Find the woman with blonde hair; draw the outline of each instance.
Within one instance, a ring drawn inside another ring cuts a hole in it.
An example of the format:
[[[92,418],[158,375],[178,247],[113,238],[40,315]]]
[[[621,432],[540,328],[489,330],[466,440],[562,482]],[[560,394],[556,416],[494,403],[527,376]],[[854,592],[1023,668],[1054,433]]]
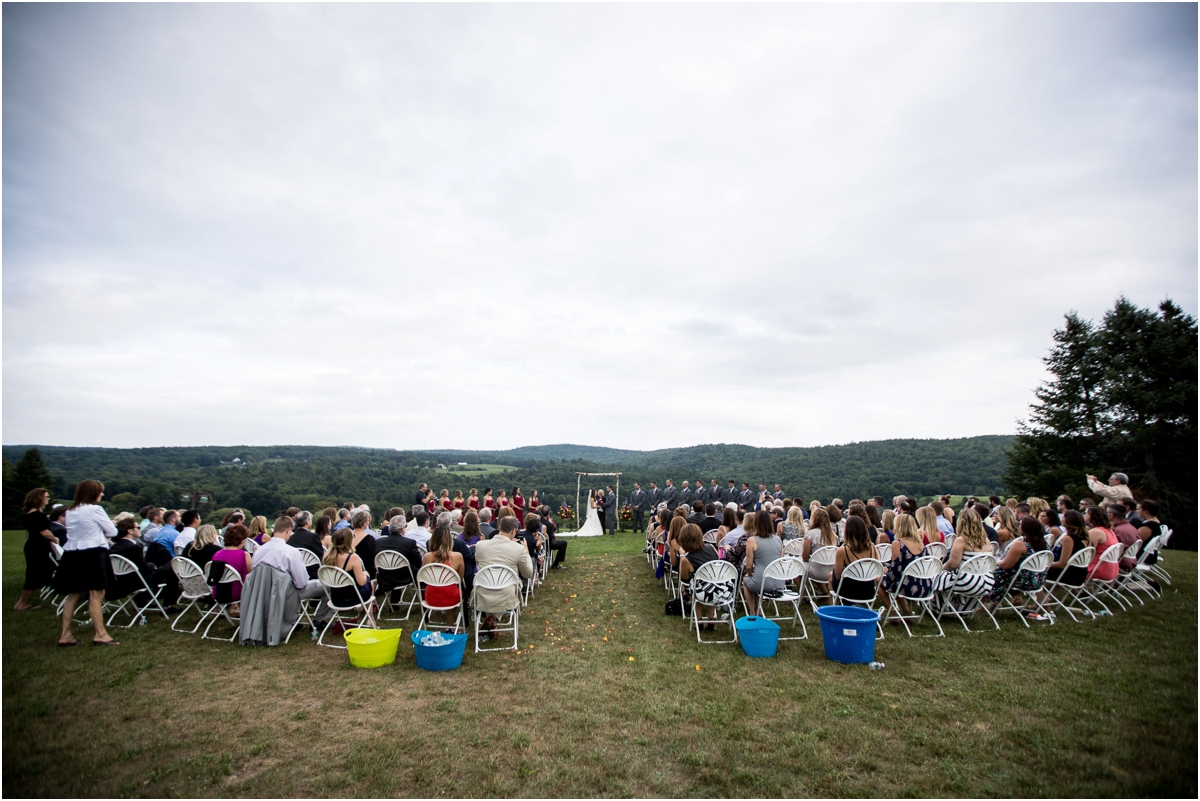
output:
[[[268,530],[266,517],[260,515],[252,518],[249,525],[250,538],[259,546],[263,545],[271,539],[271,535]]]
[[[1041,512],[1050,508],[1049,502],[1044,499],[1037,497],[1029,497],[1026,502],[1030,509],[1030,515],[1037,519]]]
[[[963,561],[975,556],[992,554],[991,546],[979,515],[971,507],[959,514],[955,540],[948,553],[943,565],[943,573],[936,578],[936,589],[942,591],[952,589],[965,596],[977,596],[991,591],[994,585],[994,577],[992,573],[980,575],[960,576],[957,572]]]
[[[894,528],[897,515],[893,510],[887,509],[883,513],[880,533],[876,540],[877,544],[891,544],[895,538]]]
[[[212,559],[221,547],[217,542],[217,529],[213,525],[205,524],[200,526],[193,541],[183,550],[182,556],[193,562],[202,570]]]
[[[786,518],[782,524],[782,540],[785,542],[798,539],[804,536],[804,523],[802,510],[800,506],[794,505],[789,507]]]
[[[923,506],[917,509],[916,517],[918,525],[918,530],[925,544],[944,542],[944,537],[937,525],[937,515],[934,509],[929,506]]]
[[[890,560],[887,571],[880,585],[880,593],[882,602],[890,606],[890,599],[887,594],[893,590],[907,596],[922,597],[928,595],[932,587],[932,579],[920,579],[904,575],[906,568],[924,553],[925,542],[912,516],[906,513],[898,516],[895,523],[895,539],[892,543]],[[900,603],[902,612],[907,615],[909,610],[906,602],[901,598]]]
[[[1006,541],[1015,538],[1019,532],[1019,527],[1014,513],[1006,506],[999,506],[993,511],[993,515],[996,522],[996,528],[998,539],[1002,539]],[[1006,535],[1002,535],[1001,532],[1006,532]]]

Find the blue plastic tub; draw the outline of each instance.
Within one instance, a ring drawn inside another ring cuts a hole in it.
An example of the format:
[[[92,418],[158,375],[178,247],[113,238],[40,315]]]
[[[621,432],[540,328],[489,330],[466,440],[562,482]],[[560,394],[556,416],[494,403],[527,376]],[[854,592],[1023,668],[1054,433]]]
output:
[[[817,608],[817,614],[820,620],[825,653],[828,659],[842,663],[869,663],[874,661],[875,637],[875,628],[879,618],[879,612],[856,606],[826,606]]]
[[[454,670],[461,666],[467,641],[469,637],[468,633],[454,634],[441,632],[443,637],[451,641],[447,644],[439,646],[427,646],[420,643],[421,639],[432,632],[424,630],[416,630],[411,636],[413,642],[416,661],[419,668],[429,671],[441,671]]]
[[[773,621],[757,616],[744,616],[735,621],[739,641],[746,656],[755,658],[772,657],[776,655],[780,631],[780,626]]]

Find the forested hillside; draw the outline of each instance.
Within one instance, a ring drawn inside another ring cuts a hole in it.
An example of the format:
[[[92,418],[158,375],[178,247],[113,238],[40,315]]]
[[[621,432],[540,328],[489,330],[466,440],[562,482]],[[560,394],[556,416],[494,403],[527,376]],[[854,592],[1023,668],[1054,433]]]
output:
[[[782,483],[789,494],[812,498],[918,495],[1001,492],[1001,477],[1011,436],[991,436],[951,440],[894,440],[812,448],[759,448],[737,445],[705,445],[688,448],[640,452],[567,445],[543,446],[496,452],[407,452],[380,449],[289,446],[117,449],[40,446],[42,456],[54,479],[56,497],[69,498],[77,481],[96,477],[107,485],[106,499],[117,508],[134,509],[147,503],[179,507],[180,493],[194,489],[213,497],[208,509],[238,506],[269,516],[290,505],[311,509],[332,502],[366,502],[374,509],[410,504],[416,485],[425,480],[437,489],[507,488],[539,489],[543,498],[554,503],[575,497],[576,472],[621,471],[623,496],[635,481],[691,480]],[[514,470],[485,476],[455,476],[437,468],[437,464],[462,462],[513,465]],[[4,446],[7,482],[12,470],[29,446]]]

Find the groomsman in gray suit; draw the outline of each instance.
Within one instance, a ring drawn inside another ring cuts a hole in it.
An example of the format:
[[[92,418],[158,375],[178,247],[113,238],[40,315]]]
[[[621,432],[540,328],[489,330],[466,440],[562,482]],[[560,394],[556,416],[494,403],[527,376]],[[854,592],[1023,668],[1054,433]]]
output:
[[[718,482],[715,478],[712,478],[707,497],[708,502],[718,505],[718,506],[723,505],[723,494]]]
[[[693,491],[690,489],[688,480],[684,480],[679,495],[679,503],[690,508],[693,498]]]
[[[724,490],[722,496],[722,502],[727,504],[732,502],[736,504],[739,500],[739,495],[737,490],[735,481],[729,479],[728,485]]]
[[[671,479],[666,479],[666,487],[663,492],[663,499],[668,505],[668,509],[673,513],[679,502],[679,490],[674,487]]]
[[[743,482],[743,489],[739,495],[738,502],[741,507],[745,511],[753,511],[755,506],[756,498],[755,494],[750,488],[748,482]]]
[[[649,495],[650,507],[652,513],[656,513],[658,506],[663,500],[663,491],[657,487],[656,482],[652,481],[650,483]]]
[[[646,492],[642,490],[639,483],[635,483],[633,492],[629,495],[629,504],[632,511],[634,532],[641,532],[645,530],[644,521],[644,513],[649,503],[649,498]]]
[[[707,503],[708,499],[707,492],[701,480],[696,481],[694,491],[693,500],[697,500],[703,503]]]
[[[782,488],[781,484],[774,484],[775,490],[773,496],[774,500],[781,502],[785,499],[785,494]]]
[[[617,500],[612,485],[606,486],[606,493],[603,500],[603,512],[609,535],[615,535],[615,531],[617,520],[616,504]]]

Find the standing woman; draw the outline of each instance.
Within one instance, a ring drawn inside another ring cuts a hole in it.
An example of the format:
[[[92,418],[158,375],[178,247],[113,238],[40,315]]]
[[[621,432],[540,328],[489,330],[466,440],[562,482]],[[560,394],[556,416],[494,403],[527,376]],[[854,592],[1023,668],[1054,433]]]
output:
[[[467,507],[469,510],[473,510],[477,512],[480,510],[480,501],[478,495],[478,489],[472,488],[469,492],[469,496],[467,500]]]
[[[102,605],[109,574],[108,557],[109,539],[116,537],[117,531],[104,509],[98,505],[104,493],[104,485],[97,480],[83,480],[77,485],[73,503],[67,511],[66,524],[70,534],[54,580],[55,590],[66,596],[62,610],[62,629],[58,643],[61,648],[78,644],[71,631],[72,618],[77,605],[87,594],[89,614],[94,628],[93,645],[118,645],[105,629]]]
[[[519,487],[514,486],[512,491],[511,504],[521,526],[524,527],[525,504],[525,500],[520,493]]]
[[[442,510],[447,511],[451,510],[452,506],[452,503],[450,499],[448,490],[444,489],[440,491],[438,504]]]
[[[496,505],[493,496],[493,492],[491,488],[485,488],[483,502],[484,508],[490,509],[494,509]]]
[[[49,500],[49,491],[43,488],[35,488],[27,493],[23,501],[24,522],[27,532],[27,538],[24,544],[24,552],[26,567],[25,580],[19,600],[14,607],[15,612],[41,608],[30,603],[33,591],[41,589],[51,583],[53,576],[53,568],[51,544],[59,544],[59,539],[51,530],[50,518],[43,511]]]
[[[501,490],[497,498],[496,502],[496,506],[499,508],[510,507],[510,502],[505,491]]]
[[[452,509],[463,511],[464,510],[465,504],[462,491],[460,490],[456,490],[452,503]]]
[[[527,507],[531,513],[537,512],[541,504],[541,502],[538,496],[538,490],[531,490],[531,495],[527,501]]]

